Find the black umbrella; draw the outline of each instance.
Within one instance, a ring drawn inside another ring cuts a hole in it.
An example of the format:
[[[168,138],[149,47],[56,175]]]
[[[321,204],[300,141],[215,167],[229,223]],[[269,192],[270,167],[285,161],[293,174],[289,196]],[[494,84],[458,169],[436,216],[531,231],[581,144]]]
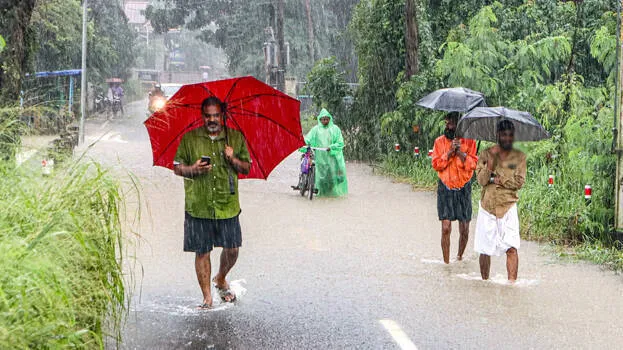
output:
[[[515,128],[514,136],[516,141],[537,141],[549,138],[550,136],[540,123],[529,113],[510,109],[503,107],[477,107],[460,119],[457,128],[457,135],[464,138],[475,139],[479,140],[497,142],[497,134],[496,130],[498,122],[502,120],[509,120],[514,124]]]
[[[442,111],[466,113],[476,107],[485,107],[486,105],[483,93],[460,87],[456,88],[446,88],[437,90],[427,95],[418,101],[416,104],[423,107]]]

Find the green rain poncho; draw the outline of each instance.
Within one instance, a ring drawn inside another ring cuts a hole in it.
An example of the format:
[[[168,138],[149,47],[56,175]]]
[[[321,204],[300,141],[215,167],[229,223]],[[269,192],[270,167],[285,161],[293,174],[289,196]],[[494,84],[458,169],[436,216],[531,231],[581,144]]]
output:
[[[330,152],[324,151],[315,151],[315,157],[316,171],[315,186],[318,190],[318,196],[336,197],[346,195],[348,191],[345,162],[343,154],[344,140],[340,128],[333,123],[333,116],[325,109],[322,110],[318,116],[318,125],[313,128],[304,138],[308,146],[322,148],[330,148]],[[323,117],[329,117],[331,122],[326,126],[322,125],[320,119]]]

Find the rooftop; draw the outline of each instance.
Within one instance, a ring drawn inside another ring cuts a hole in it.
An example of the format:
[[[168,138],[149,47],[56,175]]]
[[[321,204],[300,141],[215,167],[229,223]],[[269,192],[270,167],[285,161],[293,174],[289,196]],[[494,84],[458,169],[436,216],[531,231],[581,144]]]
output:
[[[130,24],[134,24],[143,25],[148,22],[145,16],[145,11],[150,2],[146,1],[126,1],[124,5],[124,11],[128,19]]]

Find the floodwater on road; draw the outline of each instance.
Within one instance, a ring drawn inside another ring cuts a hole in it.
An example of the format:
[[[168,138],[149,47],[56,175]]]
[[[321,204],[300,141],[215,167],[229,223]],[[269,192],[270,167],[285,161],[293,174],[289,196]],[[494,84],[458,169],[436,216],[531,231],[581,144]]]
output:
[[[126,321],[123,349],[336,349],[351,348],[374,349],[451,349],[466,348],[536,349],[570,348],[618,349],[623,338],[623,278],[591,264],[562,262],[535,243],[522,242],[518,283],[513,286],[505,285],[505,258],[492,258],[492,281],[484,282],[479,279],[477,255],[472,251],[473,237],[471,233],[465,261],[441,264],[440,225],[436,217],[435,193],[411,191],[411,187],[374,174],[366,164],[348,164],[350,194],[344,199],[305,199],[289,188],[297,180],[298,160],[294,154],[275,170],[268,181],[246,180],[240,184],[243,238],[240,258],[229,277],[240,298],[235,305],[218,305],[210,312],[195,310],[202,298],[194,273],[194,254],[182,253],[184,184],[167,169],[153,168],[148,136],[141,122],[146,118],[145,101],[127,107],[129,116],[108,122],[94,120],[87,124],[87,142],[96,142],[88,154],[114,169],[127,181],[126,171],[131,171],[141,182],[143,208],[138,240],[128,232],[128,239],[134,243],[126,265],[134,270],[132,305]],[[459,228],[453,227],[452,254],[456,254]],[[216,248],[212,257],[214,270],[220,250]],[[128,206],[135,205],[133,195]]]

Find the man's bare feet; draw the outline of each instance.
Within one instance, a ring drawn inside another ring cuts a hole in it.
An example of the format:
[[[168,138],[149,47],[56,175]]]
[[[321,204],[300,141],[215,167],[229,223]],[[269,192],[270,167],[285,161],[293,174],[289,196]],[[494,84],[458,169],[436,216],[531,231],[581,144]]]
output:
[[[484,280],[488,280],[489,278],[490,269],[491,257],[483,254],[480,254],[479,259],[480,270],[482,279]]]
[[[197,307],[197,309],[202,310],[207,310],[212,308],[213,304],[211,298],[211,296],[209,300],[206,300],[204,299],[203,303]]]
[[[457,261],[462,261],[463,259],[463,257],[461,256],[457,256]]]
[[[236,296],[225,279],[224,278],[222,279],[217,275],[213,280],[214,283],[216,288],[217,289],[222,300],[227,303],[233,302],[236,300]]]

